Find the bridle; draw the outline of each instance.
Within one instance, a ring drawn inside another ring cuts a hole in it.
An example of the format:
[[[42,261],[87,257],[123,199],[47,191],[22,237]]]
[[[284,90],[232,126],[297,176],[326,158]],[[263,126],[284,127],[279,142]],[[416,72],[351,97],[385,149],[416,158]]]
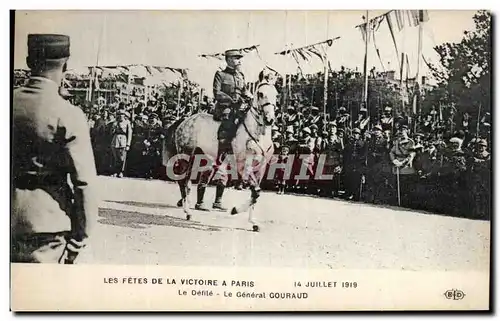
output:
[[[264,111],[264,107],[272,104],[268,103],[267,103],[263,105],[258,108],[256,103],[252,103],[246,110],[246,114],[250,113],[250,114],[254,119],[256,122],[258,127],[264,127],[269,126],[271,125],[266,125],[265,122],[263,113]],[[257,145],[261,151],[263,156],[271,149],[272,145],[271,143],[269,147],[266,151],[263,147],[262,147],[259,141],[255,136],[248,128],[245,122],[243,122],[243,125],[246,131],[250,137]]]

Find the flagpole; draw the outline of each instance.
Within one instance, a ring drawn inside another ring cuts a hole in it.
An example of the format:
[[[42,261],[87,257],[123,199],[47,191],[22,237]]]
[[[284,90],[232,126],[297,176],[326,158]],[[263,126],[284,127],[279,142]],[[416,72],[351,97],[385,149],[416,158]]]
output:
[[[418,43],[417,67],[416,76],[416,89],[419,91],[421,90],[420,85],[421,87],[420,72],[420,62],[422,54],[422,45],[423,23],[423,10],[418,10],[419,20]],[[420,92],[415,91],[414,92],[413,103],[413,107],[414,121],[417,117],[417,100],[419,96]],[[414,122],[414,131],[416,131],[416,126],[417,122],[415,120]]]
[[[286,136],[284,134],[286,129],[286,125],[285,112],[287,110],[286,103],[286,94],[287,76],[288,60],[285,60],[285,73],[283,79],[282,89],[283,95],[283,103],[281,107],[282,123],[282,136]],[[285,11],[285,32],[284,36],[285,44],[285,52],[287,51],[289,46],[288,43],[288,11]]]
[[[364,66],[364,88],[363,101],[364,105],[368,112],[368,106],[367,102],[368,98],[368,46],[369,32],[370,26],[369,21],[369,10],[366,10],[366,14],[365,35],[365,45]]]
[[[96,67],[99,66],[99,60],[102,42],[102,38],[104,34],[104,32],[106,21],[106,15],[104,15],[100,32],[100,34],[97,51],[96,58]],[[94,102],[94,91],[92,90],[92,86],[91,84],[90,100],[92,105]],[[94,73],[93,74],[92,80],[93,80],[94,87],[97,79],[97,74],[94,67],[93,69]],[[96,93],[97,91],[97,87],[95,91]]]
[[[324,87],[323,108],[323,123],[325,127],[326,125],[326,112],[327,108],[328,90],[328,51],[326,47],[324,47],[324,62],[323,60],[324,66]],[[328,40],[329,22],[329,11],[327,11],[327,38]]]

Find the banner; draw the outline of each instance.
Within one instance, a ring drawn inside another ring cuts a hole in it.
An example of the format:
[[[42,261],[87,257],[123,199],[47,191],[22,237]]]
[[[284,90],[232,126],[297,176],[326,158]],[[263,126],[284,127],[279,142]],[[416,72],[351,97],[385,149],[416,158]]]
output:
[[[324,56],[325,58],[327,48],[332,46],[334,41],[341,38],[339,37],[334,38],[328,39],[324,41],[310,45],[302,47],[284,50],[280,52],[276,52],[275,55],[279,55],[286,56],[291,55],[295,59],[299,57],[305,62],[308,62],[314,56],[318,57],[324,64]]]

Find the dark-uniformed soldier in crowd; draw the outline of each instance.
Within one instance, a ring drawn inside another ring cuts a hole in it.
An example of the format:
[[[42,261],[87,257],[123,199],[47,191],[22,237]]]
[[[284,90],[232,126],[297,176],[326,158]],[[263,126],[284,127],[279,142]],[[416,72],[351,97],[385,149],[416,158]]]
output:
[[[388,132],[392,135],[393,134],[394,120],[392,113],[392,108],[388,106],[384,107],[384,112],[380,120],[382,128],[384,132]]]
[[[127,176],[133,177],[137,177],[146,178],[145,172],[149,171],[147,170],[148,164],[144,157],[146,148],[145,142],[148,136],[149,118],[146,114],[140,112],[136,117],[133,128],[133,133],[130,150],[128,152],[127,157],[126,172]]]
[[[354,127],[360,129],[363,135],[368,128],[368,126],[370,121],[370,117],[368,117],[367,110],[365,107],[362,107],[359,112],[358,117],[358,118],[354,123]]]
[[[46,34],[29,34],[28,39],[28,55],[26,62],[31,71],[31,77],[26,86],[15,90],[13,96],[13,188],[11,216],[11,262],[40,263],[74,263],[78,255],[83,249],[92,232],[92,226],[97,218],[98,205],[96,189],[96,171],[87,120],[82,110],[66,101],[58,94],[70,54],[70,38],[64,35]]]
[[[463,140],[457,137],[453,137],[449,140],[449,144],[444,155],[444,160],[443,164],[439,170],[439,179],[440,191],[442,194],[441,203],[446,211],[452,214],[461,214],[465,207],[467,199],[466,196],[470,191],[466,191],[466,170],[467,172],[465,152],[462,149]]]
[[[396,133],[396,138],[389,154],[390,160],[394,166],[392,171],[395,183],[391,184],[397,189],[399,179],[401,206],[408,206],[411,202],[411,196],[412,188],[415,182],[415,170],[413,166],[414,156],[415,158],[414,142],[408,135],[409,130],[407,125],[403,124],[398,129]]]
[[[336,123],[338,129],[342,129],[344,132],[348,132],[351,126],[350,114],[349,113],[346,109],[345,107],[340,107],[337,113]]]
[[[296,176],[299,174],[303,166],[306,170],[305,173],[310,178],[306,179],[300,179],[296,180],[295,186],[298,191],[303,193],[310,192],[313,187],[315,158],[314,151],[315,146],[314,143],[314,139],[311,135],[311,131],[309,127],[302,128],[303,135],[299,145],[298,146],[298,154],[303,155],[301,159],[297,156],[293,172]]]
[[[343,165],[344,149],[344,142],[337,134],[336,123],[330,123],[330,131],[327,136],[325,143],[324,155],[325,153],[324,175],[333,175],[333,179],[330,181],[322,181],[320,187],[327,195],[333,197],[338,196],[341,186],[341,177]]]
[[[126,163],[127,153],[130,149],[131,142],[132,138],[132,127],[130,122],[127,118],[131,116],[127,111],[121,110],[118,113],[118,117],[116,121],[112,124],[112,129],[113,137],[111,142],[111,146],[113,158],[112,169],[112,176],[122,177],[125,170]]]
[[[316,129],[323,129],[324,124],[323,123],[323,116],[318,107],[314,106],[311,106],[311,113],[309,117],[310,118],[306,120],[306,126],[308,126],[311,128],[312,125],[314,125],[318,128]]]
[[[488,145],[486,139],[480,139],[475,145],[471,156],[468,161],[469,177],[470,177],[469,184],[472,188],[471,192],[472,198],[470,203],[472,204],[472,211],[476,217],[484,219],[490,219],[491,195],[491,156],[487,149]]]
[[[361,130],[355,127],[352,131],[352,136],[346,146],[344,159],[346,198],[350,200],[360,200],[361,191],[362,177],[365,173],[367,157],[367,145],[365,139],[361,135]]]
[[[226,50],[225,55],[227,66],[224,70],[216,71],[213,84],[213,91],[216,102],[214,117],[215,120],[220,120],[221,124],[218,131],[218,138],[219,144],[217,156],[217,163],[220,165],[226,154],[232,154],[232,150],[231,146],[232,140],[236,134],[237,129],[242,113],[251,101],[252,96],[246,88],[245,78],[241,70],[241,59],[243,56],[239,50]],[[217,182],[215,201],[212,207],[219,210],[226,210],[222,204],[222,199],[227,178],[227,175],[220,172],[223,166],[218,167],[219,172],[214,176],[223,178]],[[208,210],[203,203],[203,198],[206,187],[205,179],[198,184],[198,199],[195,208],[199,210]]]
[[[291,105],[290,104],[287,108],[287,114],[285,119],[286,123],[287,126],[292,125],[298,120],[299,120],[299,116],[296,111],[295,107]],[[278,118],[277,121],[279,121]]]
[[[278,168],[276,171],[276,178],[278,189],[278,194],[284,194],[287,183],[287,177],[285,176],[286,170],[283,168]],[[285,144],[285,145],[281,146],[280,150],[280,154],[277,160],[278,164],[285,164],[289,161],[290,157],[290,150],[289,146]]]
[[[150,116],[147,129],[146,138],[144,142],[143,159],[145,168],[143,173],[144,177],[148,178],[152,178],[156,177],[156,171],[160,168],[161,164],[161,160],[162,140],[164,137],[164,131],[162,122],[161,122],[157,113],[151,113]]]
[[[372,130],[372,134],[368,146],[368,154],[367,161],[368,169],[366,174],[367,200],[373,203],[381,203],[386,200],[388,184],[388,175],[391,169],[387,166],[389,158],[390,142],[384,135],[383,129],[381,125],[375,125]]]
[[[285,141],[287,144],[289,148],[289,152],[291,155],[295,155],[297,151],[298,145],[298,141],[295,137],[295,132],[293,126],[287,126],[285,133]]]

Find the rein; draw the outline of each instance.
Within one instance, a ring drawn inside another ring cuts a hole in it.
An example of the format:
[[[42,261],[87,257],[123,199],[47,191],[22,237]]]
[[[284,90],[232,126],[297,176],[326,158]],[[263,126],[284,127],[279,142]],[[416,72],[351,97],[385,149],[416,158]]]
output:
[[[255,136],[248,128],[245,122],[246,121],[243,121],[243,125],[245,129],[250,137],[257,145],[260,149],[264,157],[265,153],[269,151],[272,146],[271,144],[268,149],[265,151],[259,141]],[[255,110],[257,109],[253,106],[250,106],[248,111],[247,114],[250,113],[251,115],[255,120],[258,126],[265,127],[264,123],[259,121],[261,114],[261,113]]]

